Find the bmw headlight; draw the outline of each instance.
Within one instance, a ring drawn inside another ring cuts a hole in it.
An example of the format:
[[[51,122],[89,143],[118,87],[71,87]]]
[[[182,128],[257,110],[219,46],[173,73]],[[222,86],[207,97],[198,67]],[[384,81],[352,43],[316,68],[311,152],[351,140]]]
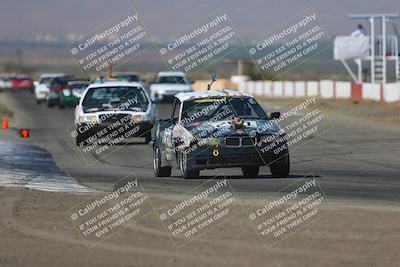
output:
[[[269,135],[264,135],[260,137],[260,143],[268,143],[281,142],[286,141],[286,139],[285,135],[279,134],[273,134]]]
[[[220,139],[218,138],[199,138],[197,144],[200,146],[216,146],[220,144]]]
[[[260,142],[263,143],[271,143],[275,141],[275,139],[276,139],[280,136],[272,135],[264,135],[260,137]]]
[[[86,123],[90,124],[89,123],[93,124],[98,123],[98,120],[96,115],[81,115],[83,116],[79,116],[79,123]]]

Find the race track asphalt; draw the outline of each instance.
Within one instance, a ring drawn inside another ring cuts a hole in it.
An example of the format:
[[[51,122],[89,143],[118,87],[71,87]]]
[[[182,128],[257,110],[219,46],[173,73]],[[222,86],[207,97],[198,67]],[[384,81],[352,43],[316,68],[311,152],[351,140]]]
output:
[[[49,108],[45,105],[36,105],[32,93],[18,93],[4,92],[0,94],[2,102],[15,112],[17,126],[29,128],[31,132],[31,137],[21,142],[37,145],[49,151],[60,169],[75,179],[79,184],[96,189],[104,189],[126,176],[133,173],[137,176],[147,192],[167,194],[177,194],[186,192],[216,175],[222,174],[228,177],[233,188],[239,195],[257,198],[263,198],[283,188],[296,180],[312,173],[318,180],[328,199],[342,200],[400,202],[400,166],[399,162],[400,148],[400,129],[389,125],[349,116],[339,115],[334,113],[328,114],[333,126],[331,130],[319,137],[311,140],[291,153],[291,174],[289,178],[273,178],[267,168],[262,169],[258,178],[254,179],[242,179],[240,169],[222,169],[202,171],[200,179],[181,179],[178,170],[173,170],[172,177],[166,178],[159,178],[154,176],[152,165],[152,149],[150,145],[144,144],[140,138],[133,143],[120,146],[118,150],[98,160],[93,156],[94,164],[87,165],[70,141],[66,128],[73,124],[73,109],[67,109]],[[165,104],[159,104],[156,111],[165,118],[170,113],[171,105]],[[9,136],[2,139],[18,140],[18,137]]]

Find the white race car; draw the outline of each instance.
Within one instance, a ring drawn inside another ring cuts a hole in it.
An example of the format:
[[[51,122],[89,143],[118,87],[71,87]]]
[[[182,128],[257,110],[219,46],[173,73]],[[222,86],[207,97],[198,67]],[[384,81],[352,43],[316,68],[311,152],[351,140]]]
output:
[[[175,95],[179,93],[187,92],[191,92],[193,91],[190,83],[187,78],[185,73],[181,72],[174,72],[166,71],[164,72],[159,72],[154,82],[150,87],[151,96],[153,101],[173,100]]]
[[[38,82],[35,82],[35,87],[34,91],[35,93],[36,103],[39,104],[45,101],[48,93],[49,92],[49,88],[53,80],[60,77],[66,77],[67,75],[59,73],[60,74],[42,74],[40,77]]]
[[[106,81],[102,80],[93,83],[88,86],[75,109],[76,141],[76,145],[83,146],[98,141],[99,137],[104,140],[114,140],[120,138],[127,139],[135,137],[144,137],[147,144],[151,141],[151,131],[155,116],[155,110],[154,106],[151,102],[150,98],[141,84],[137,82],[117,81]]]
[[[14,77],[10,76],[2,76],[4,77],[0,77],[0,89],[8,89],[12,88],[12,78]]]

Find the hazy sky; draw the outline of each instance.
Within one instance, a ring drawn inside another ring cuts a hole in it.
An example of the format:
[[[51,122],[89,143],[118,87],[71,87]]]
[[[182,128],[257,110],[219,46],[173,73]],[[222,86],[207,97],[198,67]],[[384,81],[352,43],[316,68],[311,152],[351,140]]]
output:
[[[313,7],[317,12],[330,36],[347,34],[353,30],[357,22],[348,20],[347,13],[387,13],[400,12],[400,0],[246,0],[220,0],[216,1],[206,0],[139,0],[135,1],[129,0],[0,0],[0,40],[18,40],[33,39],[38,35],[48,34],[61,37],[71,33],[86,33],[132,6],[136,7],[140,16],[154,38],[162,39],[177,32],[213,11],[217,8],[222,6],[226,9],[242,38],[253,38],[266,32],[309,7]],[[400,27],[400,20],[396,23]]]

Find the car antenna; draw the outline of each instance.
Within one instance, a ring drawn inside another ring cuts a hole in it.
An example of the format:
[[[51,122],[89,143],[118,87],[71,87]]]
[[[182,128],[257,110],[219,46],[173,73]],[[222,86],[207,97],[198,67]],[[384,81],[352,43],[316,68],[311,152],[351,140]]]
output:
[[[207,86],[207,91],[209,91],[210,90],[212,85],[216,80],[216,74],[211,74],[211,81]]]
[[[112,66],[113,68],[111,58],[110,56],[109,60],[108,64],[109,62],[109,78],[113,77],[112,76]]]

